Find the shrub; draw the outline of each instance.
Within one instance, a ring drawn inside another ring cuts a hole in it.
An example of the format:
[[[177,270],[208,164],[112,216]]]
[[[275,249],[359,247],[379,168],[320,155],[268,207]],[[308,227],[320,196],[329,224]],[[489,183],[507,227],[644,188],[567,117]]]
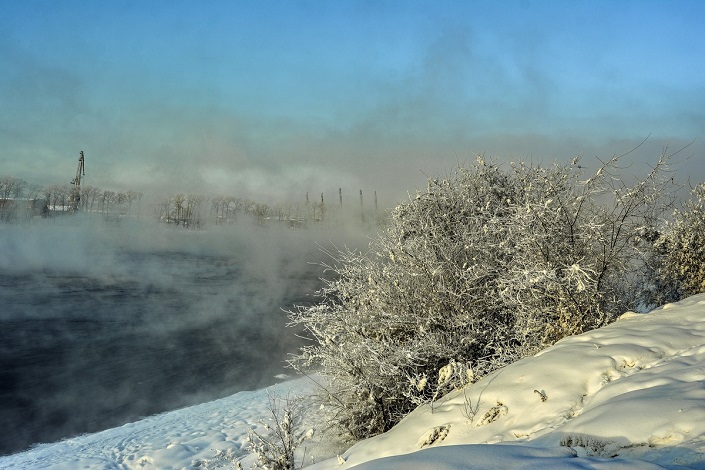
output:
[[[389,224],[364,253],[346,249],[328,252],[333,261],[323,266],[337,275],[318,292],[320,303],[290,312],[292,326],[303,326],[312,340],[291,362],[297,369],[317,369],[329,380],[320,398],[334,413],[335,422],[353,438],[360,439],[386,431],[420,403],[428,402],[491,371],[537,351],[563,337],[603,325],[638,302],[634,286],[640,282],[636,260],[643,255],[634,235],[663,210],[660,201],[672,183],[661,177],[666,162],[663,157],[648,176],[630,187],[615,178],[619,158],[602,163],[596,173],[587,179],[577,161],[545,168],[529,164],[513,164],[505,169],[481,158],[468,168],[459,168],[449,178],[429,180],[427,189],[394,208]]]
[[[310,437],[310,431],[303,432],[299,429],[303,418],[303,409],[301,399],[288,396],[282,399],[274,395],[269,395],[269,408],[271,415],[269,422],[261,421],[268,433],[262,434],[252,429],[248,434],[248,448],[257,458],[256,467],[271,470],[293,470],[304,465],[296,465],[295,456],[296,449],[306,438]]]
[[[675,211],[672,223],[667,226],[662,235],[656,241],[655,245],[660,258],[660,263],[656,283],[660,287],[670,283],[671,289],[665,290],[671,293],[670,298],[659,298],[654,300],[661,303],[678,299],[699,293],[705,292],[705,184],[700,184],[692,190],[692,198],[684,203],[682,209]]]

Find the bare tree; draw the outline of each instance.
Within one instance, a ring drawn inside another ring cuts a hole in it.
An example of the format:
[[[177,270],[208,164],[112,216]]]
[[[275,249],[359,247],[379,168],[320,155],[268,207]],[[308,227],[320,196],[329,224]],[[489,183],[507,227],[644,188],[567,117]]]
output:
[[[115,201],[116,194],[114,191],[106,190],[102,194],[102,207],[101,211],[105,216],[109,216],[112,212]]]
[[[93,212],[95,203],[102,194],[102,192],[99,188],[92,186],[82,186],[81,189],[82,192],[81,201],[83,205],[83,210],[86,211]]]
[[[30,183],[27,187],[26,193],[28,198],[31,200],[35,200],[37,199],[41,196],[43,187],[33,183]]]
[[[171,223],[171,214],[172,198],[165,198],[157,207],[157,219],[162,222],[164,222],[168,224]]]
[[[174,209],[173,211],[172,220],[179,226],[183,221],[184,204],[186,200],[186,196],[180,193],[172,196],[171,199],[172,205]]]
[[[28,185],[27,181],[9,176],[0,176],[0,199],[6,200],[12,198],[18,199],[23,197],[24,192]]]
[[[201,212],[202,206],[206,199],[204,196],[200,195],[189,194],[186,198],[186,207],[184,217],[185,225],[193,227],[200,227],[202,223],[201,216]]]
[[[44,188],[43,192],[48,204],[49,208],[54,211],[66,211],[69,209],[68,204],[68,198],[70,194],[70,188],[65,185],[52,185]]]

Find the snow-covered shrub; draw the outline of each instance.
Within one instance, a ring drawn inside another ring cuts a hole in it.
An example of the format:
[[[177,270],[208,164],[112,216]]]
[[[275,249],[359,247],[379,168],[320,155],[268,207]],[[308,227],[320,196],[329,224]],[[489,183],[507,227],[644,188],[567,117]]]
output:
[[[301,399],[289,397],[283,398],[269,395],[270,422],[261,422],[268,432],[263,434],[252,429],[248,434],[248,449],[257,456],[256,467],[270,470],[292,470],[302,467],[296,465],[295,456],[295,450],[306,438],[310,437],[311,431],[302,432],[300,428],[303,417]]]
[[[601,326],[636,304],[636,260],[641,254],[633,236],[659,209],[659,198],[669,185],[659,177],[664,160],[643,180],[630,187],[616,179],[617,158],[601,164],[597,172],[587,179],[577,162],[547,167],[520,163],[505,168],[480,158],[468,168],[459,168],[448,178],[428,181],[428,188],[393,209],[390,222],[364,253],[346,249],[330,253],[333,261],[325,266],[336,274],[319,293],[320,303],[291,312],[292,325],[306,328],[312,340],[291,363],[299,369],[317,368],[328,380],[322,402],[334,412],[334,420],[356,440],[386,431],[419,404],[430,401],[455,388],[459,388],[493,370],[535,352],[565,336]]]
[[[701,184],[692,189],[692,198],[684,203],[682,209],[675,211],[672,223],[667,226],[662,235],[655,244],[662,259],[661,269],[659,273],[659,285],[675,281],[675,285],[669,290],[675,298],[663,299],[656,299],[661,302],[675,300],[699,293],[705,292],[705,184]]]
[[[645,282],[643,266],[651,248],[640,236],[647,227],[654,229],[670,206],[675,184],[666,171],[666,156],[662,155],[657,164],[646,177],[629,186],[621,177],[617,157],[601,164],[597,171],[586,179],[577,163],[545,169],[523,165],[515,166],[515,176],[523,190],[522,199],[515,207],[517,213],[507,220],[516,232],[511,237],[513,252],[499,281],[502,301],[514,310],[516,321],[515,329],[526,342],[543,348],[566,336],[576,334],[605,325],[627,310],[638,309],[641,299],[641,290]]]

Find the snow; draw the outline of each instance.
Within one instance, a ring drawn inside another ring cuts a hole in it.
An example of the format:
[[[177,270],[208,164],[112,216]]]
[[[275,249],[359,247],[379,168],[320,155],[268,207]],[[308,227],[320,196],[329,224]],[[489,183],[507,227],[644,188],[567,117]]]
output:
[[[56,443],[39,445],[28,451],[0,458],[0,469],[137,469],[218,468],[228,462],[217,458],[218,453],[227,453],[235,458],[246,457],[242,465],[255,459],[246,451],[248,430],[253,429],[261,433],[265,432],[262,422],[269,416],[270,396],[285,398],[291,393],[299,396],[312,393],[313,382],[305,377],[281,383],[264,390],[241,392],[222,399],[153,416],[119,427],[92,434],[83,435]],[[325,453],[330,443],[316,443],[318,436],[311,440]]]
[[[309,407],[306,424],[316,431],[313,438],[303,444],[306,448],[305,463],[312,469],[449,469],[598,469],[705,468],[705,294],[700,294],[645,314],[628,313],[609,326],[563,340],[536,355],[506,367],[461,390],[449,394],[433,403],[418,408],[389,432],[358,443],[345,450],[332,432],[327,430],[314,409]],[[0,469],[20,468],[25,469],[137,469],[234,468],[233,460],[243,457],[243,469],[255,462],[245,449],[248,429],[265,430],[260,421],[269,415],[269,393],[285,397],[290,390],[303,397],[315,390],[311,380],[300,378],[263,390],[239,393],[227,398],[143,419],[121,427],[37,447],[26,452],[0,458]],[[232,459],[217,458],[228,454]]]

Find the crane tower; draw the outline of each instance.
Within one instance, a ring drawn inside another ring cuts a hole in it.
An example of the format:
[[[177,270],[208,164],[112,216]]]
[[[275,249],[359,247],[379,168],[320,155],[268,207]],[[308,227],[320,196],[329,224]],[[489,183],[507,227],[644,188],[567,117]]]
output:
[[[84,155],[83,151],[80,151],[80,155],[78,163],[78,166],[75,178],[70,182],[73,186],[70,197],[70,207],[71,211],[78,211],[81,196],[80,187],[82,177],[85,176],[84,161]]]

